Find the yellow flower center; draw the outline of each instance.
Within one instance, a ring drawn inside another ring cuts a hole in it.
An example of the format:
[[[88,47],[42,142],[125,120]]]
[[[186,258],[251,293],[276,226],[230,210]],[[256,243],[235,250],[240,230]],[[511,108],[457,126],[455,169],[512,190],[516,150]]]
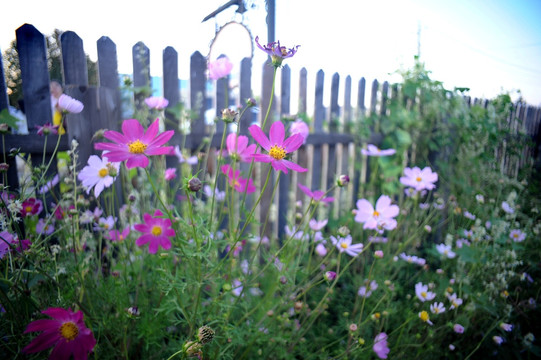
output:
[[[427,293],[423,291],[422,293],[421,291],[421,295],[424,299],[425,298],[427,297]]]
[[[275,145],[273,146],[272,146],[269,152],[269,155],[275,159],[277,160],[281,160],[286,156],[286,152],[284,148],[280,146]]]
[[[439,313],[440,309],[437,307],[434,308],[434,313],[437,313],[435,314]]]
[[[373,217],[377,217],[381,214],[377,211],[374,211],[373,213]]]
[[[419,182],[423,181],[422,180],[422,178],[418,176],[417,178],[416,176],[416,181]]]
[[[347,249],[348,248],[348,244],[343,242],[343,244],[342,242],[340,246],[344,249]]]
[[[143,153],[146,149],[147,148],[147,144],[142,143],[140,140],[136,140],[128,144],[129,150],[131,153],[135,154],[139,154]]]
[[[426,311],[422,311],[419,316],[420,316],[420,319],[425,322],[429,320],[429,316],[427,312]]]
[[[518,233],[514,233],[513,236],[514,238],[518,238],[519,236],[519,234]]]
[[[71,322],[64,322],[60,327],[60,334],[67,342],[74,340],[78,335],[79,334],[79,330],[75,323]]]
[[[32,212],[33,207],[29,205],[29,206],[26,207],[26,212]]]
[[[99,170],[98,175],[102,178],[103,178],[108,175],[108,171],[107,168],[103,168]]]
[[[453,301],[452,300],[452,305],[456,308],[459,306],[457,302]]]
[[[152,227],[151,231],[152,235],[156,236],[160,236],[162,233],[162,228],[159,226],[156,225]]]

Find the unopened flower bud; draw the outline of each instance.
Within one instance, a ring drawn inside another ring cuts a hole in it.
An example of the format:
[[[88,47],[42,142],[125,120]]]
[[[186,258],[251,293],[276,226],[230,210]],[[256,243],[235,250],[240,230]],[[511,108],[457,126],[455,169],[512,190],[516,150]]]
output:
[[[253,98],[248,98],[246,101],[246,106],[248,107],[252,107],[256,106],[256,100]]]
[[[355,332],[358,328],[359,327],[355,324],[353,323],[349,325],[349,329],[351,332]]]
[[[324,276],[325,280],[329,281],[333,281],[336,277],[337,276],[336,272],[332,271],[327,271]]]
[[[382,250],[377,250],[374,252],[374,256],[379,259],[383,258],[384,254]]]
[[[205,326],[200,327],[198,330],[198,334],[197,336],[201,344],[205,344],[211,342],[213,339],[215,334],[214,330],[210,328],[211,327],[205,325]]]
[[[1,134],[5,134],[9,132],[9,125],[5,123],[1,123],[0,126],[0,132]]]
[[[115,166],[114,167],[111,163],[107,163],[106,168],[107,166],[108,174],[108,175],[112,177],[116,177],[118,174],[118,172]]]
[[[343,226],[338,229],[338,234],[343,237],[345,237],[350,234],[350,229],[345,226]]]
[[[198,178],[194,177],[188,181],[188,189],[193,192],[198,192],[202,187],[202,183]]]
[[[132,203],[136,201],[136,196],[132,194],[130,194],[128,198],[128,201]]]
[[[7,172],[9,168],[9,165],[6,163],[0,163],[0,172]]]
[[[140,316],[140,312],[137,306],[133,306],[127,309],[128,316],[136,317]]]
[[[222,110],[222,120],[227,123],[230,123],[235,121],[238,114],[238,112],[234,110],[227,108]]]
[[[202,344],[198,342],[194,341],[187,341],[183,346],[183,351],[189,356],[197,356],[203,353],[201,353]]]
[[[287,282],[287,278],[285,276],[281,276],[279,280],[281,284],[286,284]]]
[[[337,180],[337,185],[340,187],[346,186],[350,181],[350,179],[348,175],[340,175]]]
[[[302,310],[303,306],[303,302],[299,301],[297,301],[296,303],[295,301],[294,308],[297,312],[298,311]]]

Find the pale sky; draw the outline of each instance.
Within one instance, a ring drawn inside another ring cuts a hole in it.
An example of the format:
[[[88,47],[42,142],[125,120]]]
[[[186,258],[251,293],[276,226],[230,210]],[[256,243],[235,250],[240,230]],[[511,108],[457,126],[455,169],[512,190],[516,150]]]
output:
[[[303,67],[308,69],[309,93],[313,92],[313,86],[317,70],[324,69],[326,86],[330,84],[332,73],[339,72],[343,86],[345,76],[351,75],[354,90],[359,79],[364,76],[369,84],[373,79],[395,81],[401,80],[394,72],[399,69],[410,68],[418,50],[419,28],[421,59],[432,72],[432,79],[443,81],[446,88],[469,87],[473,97],[491,98],[504,91],[514,92],[520,88],[524,100],[533,105],[541,106],[541,0],[466,0],[444,1],[418,0],[333,0],[276,0],[276,39],[286,46],[301,45],[297,54],[286,62],[292,67],[292,84],[296,84],[298,71]],[[3,16],[0,22],[0,50],[4,50],[15,37],[15,29],[25,23],[31,23],[44,34],[51,34],[55,28],[74,31],[83,39],[85,50],[96,61],[96,41],[102,36],[108,36],[116,43],[120,73],[131,73],[131,47],[141,40],[151,49],[151,76],[161,76],[161,53],[166,46],[173,46],[179,54],[179,77],[186,79],[189,74],[189,56],[196,51],[209,56],[209,45],[215,34],[216,28],[232,20],[242,20],[242,16],[235,14],[236,5],[214,19],[201,23],[203,18],[228,0],[127,1],[97,0],[90,2],[59,0],[50,3],[40,0],[20,0],[16,7],[3,7]],[[250,55],[250,39],[243,30],[224,37],[218,41],[222,47],[213,50],[211,57],[224,53],[234,60]],[[244,24],[250,28],[253,37],[259,35],[261,44],[267,41],[264,0],[250,0],[256,6],[244,14]],[[265,59],[264,53],[254,48],[254,77],[258,78]]]

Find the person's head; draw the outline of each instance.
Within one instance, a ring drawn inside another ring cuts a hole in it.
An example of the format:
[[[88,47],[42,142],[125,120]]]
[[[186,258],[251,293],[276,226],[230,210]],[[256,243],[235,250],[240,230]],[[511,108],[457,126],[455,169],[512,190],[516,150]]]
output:
[[[54,80],[50,81],[50,92],[53,97],[58,98],[63,94],[63,90],[62,86],[58,81]]]

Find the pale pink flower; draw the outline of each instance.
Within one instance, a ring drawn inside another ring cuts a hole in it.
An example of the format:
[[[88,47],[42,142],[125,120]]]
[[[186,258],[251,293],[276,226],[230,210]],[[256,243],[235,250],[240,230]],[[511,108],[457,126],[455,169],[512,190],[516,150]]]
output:
[[[364,223],[363,229],[372,229],[383,228],[390,231],[396,227],[397,223],[394,219],[399,213],[399,207],[396,205],[391,205],[391,197],[382,194],[377,201],[375,209],[369,201],[365,199],[358,200],[356,204],[357,208],[355,218],[355,222]]]
[[[190,165],[196,165],[198,162],[198,158],[199,157],[195,156],[188,157],[183,154],[178,145],[176,145],[171,151],[168,155],[175,155],[178,159],[179,163],[186,163]]]
[[[42,218],[41,217],[36,225],[36,233],[38,234],[42,234],[49,235],[54,232],[54,226],[52,222],[49,222]]]
[[[458,324],[454,324],[453,328],[454,332],[459,333],[457,334],[462,334],[464,331],[464,327],[461,325],[457,323]]]
[[[453,252],[451,246],[443,243],[439,243],[441,244],[436,245],[436,250],[442,255],[450,259],[454,258],[456,255],[457,254]]]
[[[168,168],[165,170],[164,177],[166,181],[170,181],[176,178],[177,177],[176,173],[177,169],[175,168]]]
[[[79,113],[84,109],[84,105],[80,101],[73,98],[65,94],[61,94],[58,100],[58,106],[61,110],[66,111],[70,113]]]
[[[504,338],[503,338],[499,336],[493,336],[493,338],[492,338],[495,344],[500,345],[505,341]]]
[[[309,225],[311,229],[315,231],[319,231],[323,229],[327,224],[328,223],[328,219],[323,219],[325,220],[317,221],[316,219],[312,219],[309,221]]]
[[[433,300],[435,296],[435,293],[428,291],[428,285],[424,285],[420,282],[415,285],[415,290],[416,294],[420,301],[424,302],[427,301]]]
[[[38,125],[36,125],[37,130],[37,134],[41,136],[50,135],[50,134],[54,135],[58,134],[58,131],[59,125],[54,125],[54,126],[49,123],[47,123],[42,126]]]
[[[300,134],[303,138],[304,139],[303,144],[305,144],[310,132],[309,126],[303,121],[300,119],[296,119],[290,126],[289,130],[291,135],[298,134]]]
[[[82,186],[86,189],[86,193],[89,194],[90,190],[94,187],[94,194],[97,199],[101,193],[106,187],[110,187],[113,183],[115,179],[111,174],[115,175],[118,174],[120,163],[112,163],[95,155],[91,155],[88,160],[87,165],[82,169],[78,175],[78,179],[82,182]]]
[[[285,139],[285,131],[283,123],[278,120],[271,125],[269,133],[270,138],[267,137],[258,125],[253,125],[248,128],[253,138],[260,144],[262,148],[266,150],[269,154],[254,154],[252,155],[255,161],[264,162],[270,162],[273,168],[277,171],[282,171],[287,174],[289,169],[299,172],[304,172],[308,170],[290,161],[285,159],[286,155],[296,150],[302,145],[303,139],[301,135],[297,134],[293,135],[286,139]]]
[[[50,191],[53,188],[59,183],[59,176],[57,173],[54,177],[38,190],[39,195],[40,194],[43,194]]]
[[[366,149],[361,149],[361,153],[364,155],[369,156],[373,156],[377,157],[386,156],[392,155],[396,153],[396,150],[391,148],[383,150],[372,144],[368,144]]]
[[[509,237],[515,242],[521,242],[525,240],[526,236],[526,234],[519,229],[512,229],[510,232]]]
[[[384,254],[382,250],[377,250],[374,252],[374,256],[379,259],[383,258]]]
[[[16,244],[17,240],[15,236],[7,231],[4,231],[0,232],[0,260],[7,253],[8,253],[12,244]]]
[[[111,230],[108,235],[104,236],[108,239],[114,242],[121,242],[125,240],[128,236],[130,232],[130,228],[131,227],[127,226],[121,232],[118,230]]]
[[[389,355],[390,350],[388,346],[387,339],[388,337],[386,333],[382,332],[377,335],[376,336],[374,340],[373,350],[380,359],[387,359],[388,353]]]
[[[333,281],[336,277],[337,276],[336,272],[332,271],[327,271],[324,276],[325,280],[329,281]]]
[[[350,234],[345,237],[340,237],[336,238],[333,236],[331,236],[331,240],[341,254],[343,252],[353,257],[357,256],[362,252],[363,248],[363,244],[361,243],[356,244],[352,244],[352,238]]]
[[[153,109],[161,110],[167,107],[169,103],[169,102],[166,98],[162,97],[154,96],[150,96],[152,97],[149,97],[144,100],[146,105],[150,108]]]
[[[502,202],[501,206],[504,211],[505,212],[511,214],[512,214],[516,211],[514,209],[508,202],[504,201],[505,202]]]
[[[127,160],[126,167],[129,169],[136,167],[141,167],[146,168],[149,163],[148,156],[169,154],[173,148],[170,146],[162,147],[174,134],[173,130],[166,131],[158,135],[159,129],[159,119],[156,119],[149,127],[146,132],[138,120],[135,119],[123,120],[122,127],[123,134],[112,130],[104,131],[104,137],[115,143],[99,143],[95,144],[95,149],[110,151],[104,155],[110,162],[121,162]]]
[[[446,294],[446,295],[448,299],[451,304],[449,308],[451,310],[457,308],[461,305],[462,305],[463,301],[460,297],[459,299],[455,293],[451,294],[452,295]]]
[[[404,176],[400,178],[400,181],[403,185],[411,187],[418,191],[425,190],[431,190],[436,187],[434,183],[438,181],[438,177],[437,173],[433,172],[430,167],[426,167],[422,170],[418,167],[410,168],[406,167],[404,170]]]
[[[320,243],[316,246],[315,251],[320,257],[324,257],[327,253],[327,250],[324,244]]]
[[[209,78],[213,80],[217,80],[227,76],[232,72],[233,64],[227,56],[223,56],[208,63]]]
[[[258,48],[262,50],[270,56],[271,58],[272,65],[276,67],[280,67],[284,59],[294,56],[298,49],[299,45],[292,48],[288,49],[284,46],[281,46],[279,41],[275,42],[271,42],[263,46],[259,44],[259,38],[260,37],[256,36],[255,41]]]
[[[232,133],[227,136],[226,143],[227,152],[233,160],[248,163],[252,161],[252,155],[256,153],[257,144],[248,145],[248,137],[241,135],[237,137],[237,133]]]

